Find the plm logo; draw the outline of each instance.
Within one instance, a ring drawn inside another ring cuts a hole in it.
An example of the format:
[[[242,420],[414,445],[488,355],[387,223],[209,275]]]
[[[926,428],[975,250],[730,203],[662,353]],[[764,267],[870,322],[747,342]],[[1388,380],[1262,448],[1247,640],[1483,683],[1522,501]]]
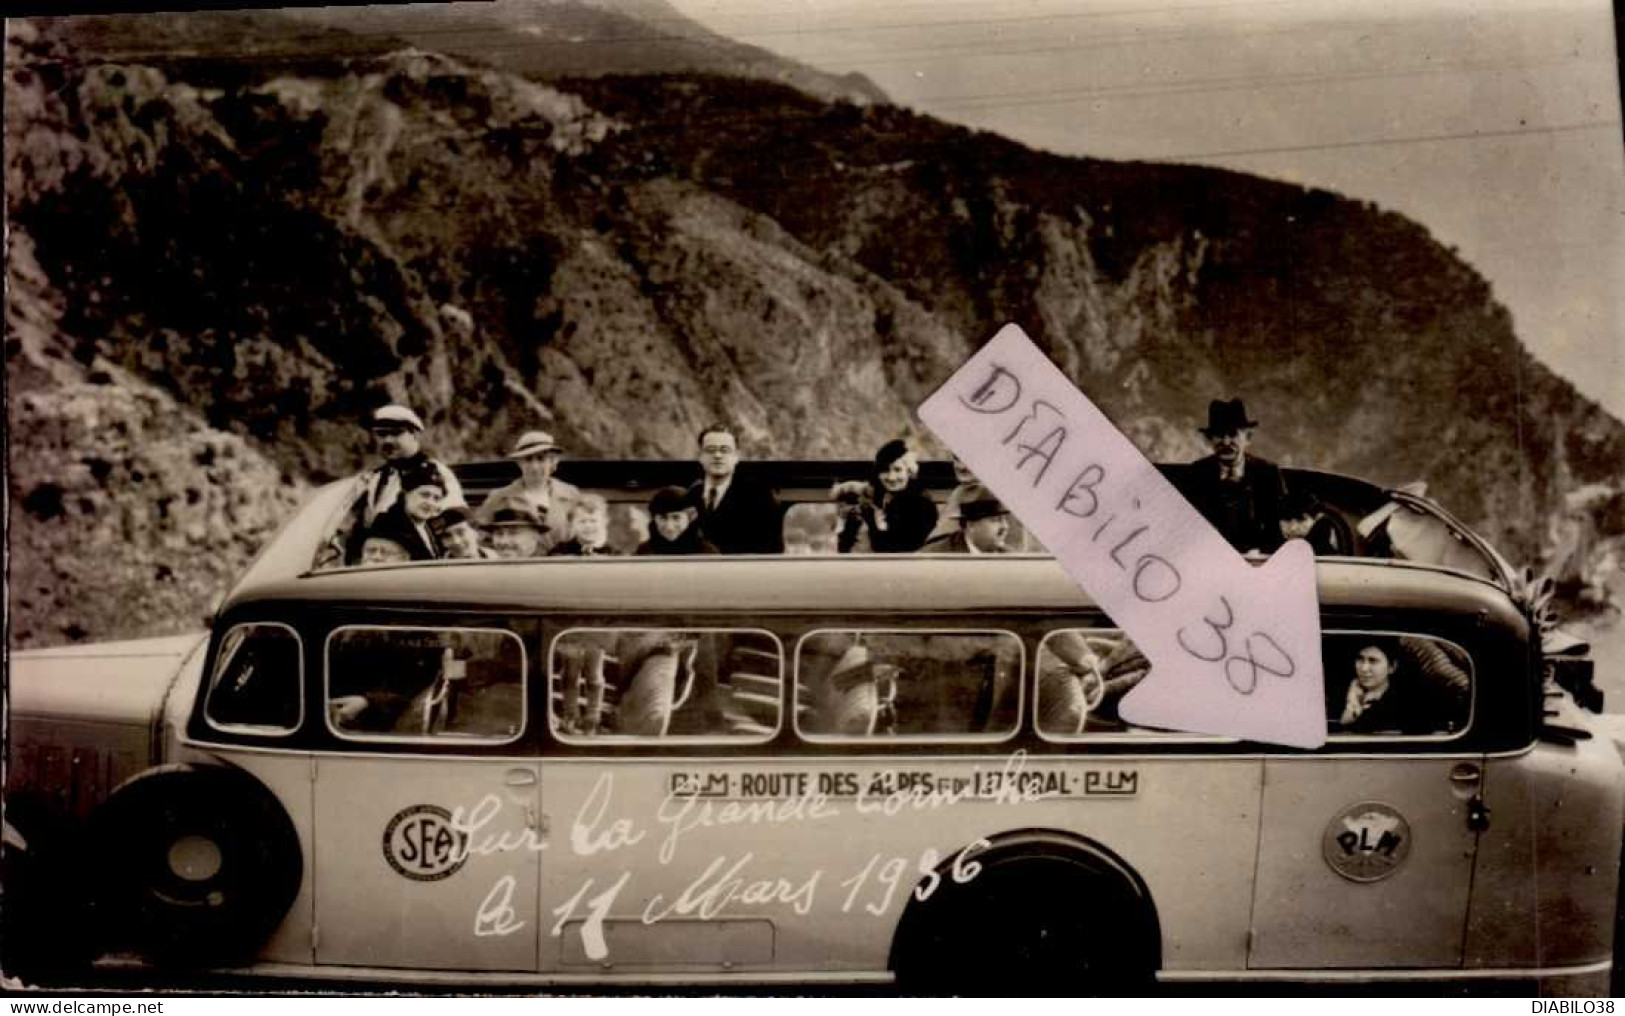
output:
[[[1407,859],[1411,845],[1411,828],[1403,815],[1391,806],[1380,802],[1367,801],[1349,806],[1337,814],[1328,825],[1323,836],[1323,856],[1330,867],[1341,876],[1354,882],[1375,882],[1391,876]]]
[[[466,861],[466,834],[456,829],[452,824],[450,812],[436,805],[420,804],[411,806],[397,813],[388,823],[382,837],[382,850],[387,861],[398,874],[415,881],[435,881],[447,878],[461,868]]]

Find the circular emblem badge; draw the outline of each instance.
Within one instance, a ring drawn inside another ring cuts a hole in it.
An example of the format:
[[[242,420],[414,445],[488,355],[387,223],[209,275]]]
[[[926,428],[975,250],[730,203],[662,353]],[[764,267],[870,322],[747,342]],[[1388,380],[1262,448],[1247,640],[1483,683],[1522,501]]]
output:
[[[1390,876],[1404,863],[1411,846],[1411,831],[1407,821],[1394,807],[1378,802],[1367,801],[1351,805],[1337,814],[1328,825],[1323,836],[1323,855],[1327,863],[1338,875],[1355,882],[1375,882]]]
[[[462,848],[467,836],[453,827],[450,812],[436,805],[421,804],[408,807],[395,815],[388,823],[382,837],[383,854],[392,868],[402,876],[419,881],[435,881],[449,877],[462,867],[468,856]]]

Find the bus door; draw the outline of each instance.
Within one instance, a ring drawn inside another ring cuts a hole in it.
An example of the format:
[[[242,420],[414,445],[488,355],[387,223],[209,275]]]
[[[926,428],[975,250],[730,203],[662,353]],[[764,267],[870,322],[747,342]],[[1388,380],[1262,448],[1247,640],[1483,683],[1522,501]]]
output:
[[[534,971],[536,962],[541,847],[539,767],[535,760],[491,754],[520,736],[524,722],[525,652],[518,637],[507,631],[368,626],[340,628],[330,636],[326,649],[329,725],[346,749],[319,756],[315,776],[315,961],[319,964],[433,969]]]
[[[1471,665],[1465,652],[1445,640],[1405,635],[1326,633],[1325,658],[1332,738],[1319,756],[1273,756],[1266,759],[1250,968],[1418,968],[1459,966],[1477,841],[1484,758],[1479,754],[1450,750],[1470,716]],[[1362,670],[1369,688],[1353,689]]]

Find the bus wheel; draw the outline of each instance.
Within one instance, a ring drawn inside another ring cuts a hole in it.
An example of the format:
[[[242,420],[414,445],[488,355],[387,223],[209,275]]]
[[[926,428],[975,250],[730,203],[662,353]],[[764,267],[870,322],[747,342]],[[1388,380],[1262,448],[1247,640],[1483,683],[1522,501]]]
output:
[[[890,964],[903,992],[927,994],[1142,994],[1151,988],[1159,961],[1160,937],[1149,899],[1117,862],[1067,845],[1036,841],[988,855],[976,877],[961,885],[947,871],[928,901],[913,900],[900,921]]]
[[[175,765],[147,771],[118,788],[98,815],[95,832],[103,882],[99,900],[117,929],[119,942],[157,962],[194,967],[231,965],[249,959],[282,920],[299,889],[304,872],[296,830],[278,801],[261,783],[240,771],[212,766]]]

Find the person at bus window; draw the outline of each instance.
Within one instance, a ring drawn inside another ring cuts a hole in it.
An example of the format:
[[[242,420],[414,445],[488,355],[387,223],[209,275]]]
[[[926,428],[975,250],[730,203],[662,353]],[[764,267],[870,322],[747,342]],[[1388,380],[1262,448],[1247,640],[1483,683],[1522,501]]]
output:
[[[480,507],[474,519],[479,525],[488,525],[500,509],[514,507],[541,516],[551,534],[567,533],[570,509],[581,496],[580,489],[554,476],[563,451],[548,432],[537,430],[523,433],[518,439],[508,457],[519,465],[522,474],[519,479],[493,492]]]
[[[650,518],[648,538],[635,551],[636,556],[669,555],[718,554],[717,548],[704,538],[697,524],[697,511],[689,504],[686,491],[682,487],[668,486],[656,491],[649,503]]]
[[[317,568],[359,563],[365,538],[380,518],[398,503],[402,492],[400,478],[406,471],[424,467],[440,472],[445,506],[465,506],[463,492],[455,475],[445,464],[428,456],[422,449],[423,423],[416,413],[405,405],[391,404],[377,409],[369,419],[367,427],[371,443],[383,461],[356,477],[352,498],[339,523],[324,545],[317,562]]]
[[[1293,490],[1287,493],[1281,504],[1280,534],[1283,542],[1294,538],[1307,540],[1316,556],[1345,555],[1350,553],[1347,537],[1328,513],[1319,499],[1309,492]]]
[[[923,550],[928,553],[967,554],[1002,554],[1008,552],[1005,543],[1010,531],[1009,510],[984,486],[978,483],[967,489],[959,509],[959,528],[957,532],[926,544]]]
[[[614,556],[618,553],[608,543],[608,504],[602,496],[590,493],[581,495],[568,512],[570,539],[555,546],[548,552],[550,556]]]
[[[722,423],[706,426],[698,435],[699,459],[704,476],[688,488],[689,504],[696,509],[701,535],[723,554],[780,554],[784,552],[783,509],[775,492],[766,486],[738,477],[736,473],[739,457],[737,438],[731,428]]]
[[[367,566],[406,562],[412,560],[410,551],[395,537],[384,532],[374,531],[364,539],[360,565]]]
[[[944,504],[937,524],[930,535],[928,542],[950,535],[959,529],[959,508],[966,492],[970,486],[978,482],[977,478],[965,463],[956,455],[951,459],[957,486],[949,493]]]
[[[421,464],[402,473],[400,478],[401,492],[400,499],[392,508],[377,519],[370,533],[384,533],[406,548],[412,560],[432,560],[441,556],[441,547],[429,525],[441,513],[446,493],[441,473],[429,465]]]
[[[499,556],[494,549],[483,545],[480,531],[474,523],[472,514],[466,508],[448,508],[432,521],[431,528],[439,542],[445,558],[467,560],[493,559]]]
[[[1357,733],[1371,733],[1400,730],[1404,728],[1401,697],[1395,690],[1395,676],[1398,671],[1398,658],[1394,644],[1386,640],[1376,640],[1361,644],[1353,659],[1353,676],[1346,693],[1344,707],[1339,722],[1344,730]]]
[[[1279,467],[1246,451],[1258,422],[1249,417],[1242,399],[1215,400],[1210,403],[1207,426],[1201,429],[1213,453],[1193,464],[1185,477],[1184,492],[1188,500],[1238,551],[1271,553],[1282,544],[1281,505],[1287,490]]]
[[[491,536],[492,546],[498,557],[509,559],[536,558],[544,555],[549,528],[539,514],[519,507],[504,507],[497,510],[487,528]]]
[[[868,483],[868,498],[860,495],[855,506],[837,501],[841,523],[836,546],[841,553],[851,553],[861,534],[866,534],[870,550],[877,553],[909,553],[921,549],[936,524],[938,515],[937,505],[920,486],[917,465],[911,468],[912,455],[903,440],[893,440],[883,445],[876,453],[873,472]]]

